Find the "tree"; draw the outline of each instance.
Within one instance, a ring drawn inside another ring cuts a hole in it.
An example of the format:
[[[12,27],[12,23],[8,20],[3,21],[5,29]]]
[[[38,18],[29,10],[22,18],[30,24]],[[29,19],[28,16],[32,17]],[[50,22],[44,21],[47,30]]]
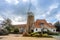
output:
[[[11,24],[11,20],[9,18],[5,19],[2,23],[3,28],[4,27],[9,26],[13,26]]]
[[[19,33],[19,29],[17,28],[15,28],[14,31],[15,34]]]
[[[60,22],[58,21],[54,24],[57,29],[57,31],[59,31],[60,33]]]
[[[6,28],[9,32],[13,32],[14,31],[14,27],[11,23],[11,20],[9,18],[5,19],[2,23],[2,27],[3,26],[5,30]]]
[[[9,34],[8,30],[6,29],[0,29],[0,35],[5,35]]]

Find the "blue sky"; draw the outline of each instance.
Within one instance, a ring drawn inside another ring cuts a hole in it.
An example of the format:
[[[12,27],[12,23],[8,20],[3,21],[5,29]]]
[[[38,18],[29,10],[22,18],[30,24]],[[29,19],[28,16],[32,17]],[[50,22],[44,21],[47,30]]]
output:
[[[0,21],[3,20],[5,19],[3,18],[10,18],[11,19],[13,24],[21,24],[26,23],[27,16],[27,12],[29,7],[29,3],[30,1],[28,0],[0,0]],[[54,23],[57,21],[60,21],[60,0],[31,0],[31,9],[29,10],[32,11],[34,13],[35,19],[35,20],[40,19],[46,19],[48,23],[49,22]]]

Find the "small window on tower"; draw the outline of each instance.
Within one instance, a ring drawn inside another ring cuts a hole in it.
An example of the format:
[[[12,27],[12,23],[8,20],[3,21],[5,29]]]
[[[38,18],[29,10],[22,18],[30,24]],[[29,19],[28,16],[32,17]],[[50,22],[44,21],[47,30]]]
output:
[[[44,24],[45,23],[40,23],[40,26],[43,26]]]
[[[53,31],[55,31],[54,29]]]
[[[37,29],[36,30],[37,32]]]

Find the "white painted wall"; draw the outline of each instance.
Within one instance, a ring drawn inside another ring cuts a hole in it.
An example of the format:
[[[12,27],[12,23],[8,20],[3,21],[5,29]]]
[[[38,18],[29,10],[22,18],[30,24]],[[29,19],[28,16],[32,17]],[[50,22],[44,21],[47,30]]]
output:
[[[47,31],[47,29],[44,29],[44,31]]]
[[[56,28],[48,28],[48,30],[52,32],[56,32]]]
[[[56,29],[54,27],[52,30],[51,28],[52,32],[56,32]]]
[[[41,32],[41,28],[34,28],[34,32]]]
[[[34,28],[34,32],[41,32],[41,29],[43,28]],[[48,28],[48,30],[52,32],[56,32],[56,28]],[[47,29],[44,29],[44,31],[47,31]]]

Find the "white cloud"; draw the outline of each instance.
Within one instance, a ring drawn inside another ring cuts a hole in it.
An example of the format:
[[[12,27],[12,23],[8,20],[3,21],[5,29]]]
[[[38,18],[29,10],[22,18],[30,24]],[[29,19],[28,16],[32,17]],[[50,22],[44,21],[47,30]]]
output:
[[[31,0],[31,2],[35,7],[38,3],[37,0]]]
[[[13,25],[20,24],[26,24],[26,22],[25,18],[24,18],[20,16],[16,16],[12,19],[12,23]]]
[[[30,0],[21,0],[24,2],[28,2]]]
[[[5,0],[7,3],[12,4],[18,5],[17,4],[20,2],[18,0]]]
[[[56,4],[52,4],[48,9],[46,13],[49,15],[52,10],[56,8],[58,8],[59,3],[54,3]]]
[[[13,21],[12,24],[13,25],[24,24],[26,24],[26,21],[22,22],[17,22]]]
[[[60,12],[58,12],[55,17],[57,20],[60,20]]]
[[[31,0],[31,2],[34,7],[34,8],[37,8],[35,10],[31,10],[34,11],[36,17],[36,19],[41,19],[41,18],[44,18],[47,19],[48,17],[47,17],[47,14],[50,15],[50,13],[53,9],[58,8],[58,6],[59,4],[58,3],[52,3],[52,5],[49,8],[47,7],[47,8],[45,8],[45,9],[47,9],[47,12],[46,13],[44,11],[46,11],[46,10],[44,10],[44,7],[42,6],[43,8],[40,7],[41,5],[38,3],[38,0]],[[17,15],[14,14],[10,14],[14,12],[11,12],[11,10],[3,13],[3,15],[6,15],[7,17],[11,17],[12,18],[13,24],[20,24],[20,23],[25,23],[26,21],[24,21],[24,18],[20,16],[18,17]],[[17,5],[20,2],[20,0],[6,0],[6,1],[8,4],[13,4],[19,6],[19,5]],[[21,0],[21,4],[23,2],[23,3],[29,2],[29,0]],[[56,19],[59,19],[60,20],[59,17],[60,17],[59,14],[56,15]],[[22,22],[23,20],[24,22]],[[19,11],[19,10],[18,10]],[[15,15],[15,16],[14,16]],[[13,17],[13,18],[12,17]],[[46,18],[47,17],[47,18]],[[50,19],[49,19],[50,20]]]
[[[40,14],[40,19],[46,19],[46,14],[42,14],[41,16]]]
[[[24,18],[19,16],[17,17],[15,17],[15,21],[19,22],[24,21]]]
[[[2,12],[2,15],[6,16],[3,18],[8,18],[14,15],[13,13],[12,15],[13,11],[11,10],[7,10],[4,12]]]
[[[3,21],[4,20],[2,16],[0,16],[0,20]]]
[[[20,15],[20,16],[13,14],[13,11],[11,10],[6,10],[6,11],[1,13],[4,15],[3,18],[1,17],[0,15],[0,20],[4,20],[3,19],[4,18],[9,18],[13,21],[12,22],[13,25],[20,24],[26,24],[26,18]]]
[[[55,9],[53,8],[58,8],[58,4],[59,6],[58,2],[57,4],[54,4],[50,6],[50,10]]]

